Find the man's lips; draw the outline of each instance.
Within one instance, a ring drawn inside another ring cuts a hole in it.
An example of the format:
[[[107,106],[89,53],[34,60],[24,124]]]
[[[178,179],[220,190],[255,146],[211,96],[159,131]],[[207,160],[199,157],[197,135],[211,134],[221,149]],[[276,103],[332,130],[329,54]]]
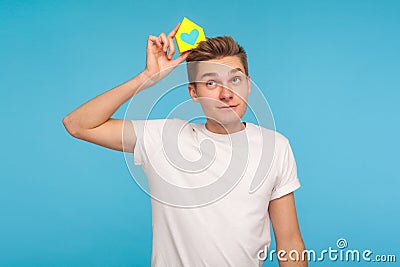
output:
[[[222,109],[226,109],[233,108],[237,106],[238,106],[238,104],[236,105],[231,105],[227,106],[229,105],[218,107],[218,108]]]

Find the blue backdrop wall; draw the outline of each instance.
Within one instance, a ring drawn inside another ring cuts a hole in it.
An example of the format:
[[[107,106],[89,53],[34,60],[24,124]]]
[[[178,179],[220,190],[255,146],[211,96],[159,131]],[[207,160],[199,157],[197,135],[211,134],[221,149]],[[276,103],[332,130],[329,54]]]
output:
[[[138,74],[144,67],[147,36],[169,31],[185,16],[200,24],[205,30],[207,36],[232,35],[248,52],[250,75],[266,96],[273,112],[277,130],[289,138],[297,161],[298,173],[302,186],[295,194],[301,231],[307,248],[319,251],[331,247],[337,249],[336,240],[345,238],[350,249],[368,249],[377,254],[395,254],[399,257],[399,195],[400,179],[398,169],[400,144],[399,140],[400,56],[400,1],[282,1],[244,2],[186,1],[182,2],[154,1],[4,1],[0,2],[0,74],[2,122],[1,130],[0,231],[0,266],[150,266],[151,246],[151,214],[150,199],[136,184],[130,175],[122,153],[72,138],[63,127],[62,118],[79,105]],[[346,266],[357,264],[330,261],[312,263],[317,266]],[[122,119],[127,103],[113,115]],[[276,259],[264,266],[278,266]],[[377,266],[396,265],[373,263]]]

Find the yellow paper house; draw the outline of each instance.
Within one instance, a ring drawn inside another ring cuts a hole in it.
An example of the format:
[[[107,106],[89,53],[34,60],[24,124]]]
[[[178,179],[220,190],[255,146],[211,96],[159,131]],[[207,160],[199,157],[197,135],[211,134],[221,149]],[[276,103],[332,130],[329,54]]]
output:
[[[182,53],[186,51],[196,47],[200,41],[204,41],[206,40],[204,32],[202,28],[196,24],[185,17],[184,18],[175,36],[179,51]]]

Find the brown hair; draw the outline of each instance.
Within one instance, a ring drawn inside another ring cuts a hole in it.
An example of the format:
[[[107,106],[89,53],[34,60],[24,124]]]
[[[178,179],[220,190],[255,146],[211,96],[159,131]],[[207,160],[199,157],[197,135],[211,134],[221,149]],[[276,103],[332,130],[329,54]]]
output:
[[[248,75],[248,68],[247,55],[243,47],[236,42],[231,36],[220,36],[212,38],[206,37],[206,41],[201,41],[196,48],[192,49],[186,59],[186,62],[201,61],[205,61],[213,59],[217,59],[222,58],[228,56],[237,56],[240,60],[244,67],[245,74]]]

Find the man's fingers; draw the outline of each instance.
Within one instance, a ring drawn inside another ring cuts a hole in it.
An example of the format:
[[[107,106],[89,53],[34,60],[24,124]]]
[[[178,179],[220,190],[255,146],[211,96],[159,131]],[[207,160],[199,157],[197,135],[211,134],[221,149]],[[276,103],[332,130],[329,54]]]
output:
[[[163,51],[166,52],[168,47],[169,47],[169,42],[165,34],[166,33],[161,33],[159,36],[159,37],[161,40],[163,48]]]
[[[157,45],[155,46],[160,47],[162,46],[160,40],[158,39],[160,38],[155,36],[149,35],[148,40],[148,48],[149,48],[153,45]]]
[[[176,26],[174,28],[168,35],[168,36],[163,33],[161,33],[158,37],[149,35],[148,47],[151,47],[151,44],[155,44],[155,45],[160,48],[162,47],[163,52],[167,52],[168,47],[169,49],[168,56],[168,59],[172,59],[172,57],[176,51],[174,42],[173,38],[174,38],[181,24],[179,21]]]
[[[174,54],[176,49],[175,48],[174,40],[172,38],[168,38],[170,46],[170,50],[168,54],[168,58],[171,59],[172,59],[172,58]]]
[[[148,46],[149,46],[155,43],[157,38],[156,36],[149,35],[148,38]]]
[[[179,64],[185,60],[186,60],[187,57],[190,53],[190,49],[189,51],[186,51],[180,55],[180,56],[173,60],[173,61],[175,64]]]
[[[177,30],[178,31],[180,25],[181,25],[180,21],[175,27],[168,35],[169,38],[174,38],[176,34]]]

